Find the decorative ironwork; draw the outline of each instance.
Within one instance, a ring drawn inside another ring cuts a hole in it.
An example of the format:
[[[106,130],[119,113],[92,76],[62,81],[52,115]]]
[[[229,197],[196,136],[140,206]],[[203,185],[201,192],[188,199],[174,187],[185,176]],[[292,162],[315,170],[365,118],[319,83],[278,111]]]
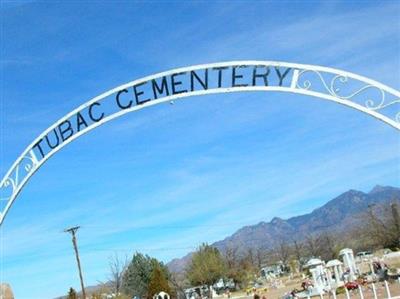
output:
[[[95,97],[69,113],[47,129],[29,145],[14,163],[0,182],[0,199],[5,202],[5,206],[0,209],[0,225],[18,194],[29,179],[51,156],[78,137],[103,124],[122,115],[154,105],[161,103],[172,103],[176,100],[191,96],[215,93],[223,93],[245,91],[276,91],[296,93],[333,101],[363,112],[380,120],[400,131],[400,92],[376,81],[351,73],[326,67],[271,61],[235,61],[186,67],[172,70],[150,76],[124,84]],[[118,110],[110,113],[102,110],[102,103],[111,98]],[[378,97],[369,97],[373,90],[378,91]],[[229,72],[229,77],[222,81],[223,72]],[[308,79],[306,75],[316,75],[317,80]],[[144,90],[146,86],[152,93],[146,95]],[[184,86],[184,74],[188,83]],[[77,125],[73,129],[73,122]]]
[[[39,164],[39,163],[33,151],[31,151],[29,155],[23,156],[13,168],[10,169],[13,170],[9,173],[1,183],[0,188],[1,191],[9,190],[9,194],[5,196],[1,194],[0,200],[4,201],[8,201],[10,197],[16,196],[22,186],[22,181],[26,179],[29,175],[34,173]]]
[[[386,95],[387,91],[376,84],[372,84],[368,83],[363,86],[358,88],[349,94],[347,95],[340,94],[342,88],[338,86],[338,81],[342,84],[351,83],[348,75],[344,75],[340,74],[336,75],[332,78],[330,78],[330,82],[326,80],[320,71],[307,69],[299,70],[298,78],[296,84],[296,88],[304,90],[311,91],[313,87],[313,83],[308,79],[302,80],[305,74],[310,73],[316,74],[325,90],[328,94],[340,100],[352,101],[355,97],[359,95],[368,90],[372,89],[377,90],[380,95],[380,97],[376,99],[369,98],[365,98],[363,102],[363,106],[368,109],[372,111],[378,111],[384,109],[388,107],[396,104],[400,104],[400,98],[396,97],[390,101],[387,100]],[[394,115],[393,120],[400,123],[400,111]],[[355,80],[354,81],[361,82],[363,81]]]

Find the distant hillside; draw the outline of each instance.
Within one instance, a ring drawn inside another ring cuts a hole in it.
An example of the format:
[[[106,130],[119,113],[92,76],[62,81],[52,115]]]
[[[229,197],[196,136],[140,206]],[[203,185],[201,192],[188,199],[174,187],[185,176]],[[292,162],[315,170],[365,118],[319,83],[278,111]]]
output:
[[[318,234],[322,232],[339,232],[345,230],[345,228],[357,226],[362,222],[362,214],[366,212],[369,205],[374,204],[380,205],[395,200],[400,202],[400,188],[376,185],[369,193],[354,190],[350,190],[331,200],[321,207],[316,209],[309,214],[293,217],[286,220],[276,217],[269,222],[261,222],[255,225],[247,226],[240,229],[232,235],[220,241],[211,244],[223,252],[230,247],[237,247],[244,251],[249,248],[260,249],[269,249],[274,247],[281,241],[289,241],[303,238],[308,235]],[[192,253],[190,253],[182,258],[173,260],[167,264],[169,268],[172,272],[182,272],[190,260]]]

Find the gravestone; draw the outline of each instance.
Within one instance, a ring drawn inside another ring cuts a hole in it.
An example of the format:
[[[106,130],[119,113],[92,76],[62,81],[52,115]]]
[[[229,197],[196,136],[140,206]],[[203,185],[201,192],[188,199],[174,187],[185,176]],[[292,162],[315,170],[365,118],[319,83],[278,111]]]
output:
[[[154,299],[170,299],[170,295],[165,292],[161,291],[160,293],[154,295],[153,298]]]
[[[0,286],[0,299],[14,299],[14,296],[10,285],[6,283],[1,283]]]

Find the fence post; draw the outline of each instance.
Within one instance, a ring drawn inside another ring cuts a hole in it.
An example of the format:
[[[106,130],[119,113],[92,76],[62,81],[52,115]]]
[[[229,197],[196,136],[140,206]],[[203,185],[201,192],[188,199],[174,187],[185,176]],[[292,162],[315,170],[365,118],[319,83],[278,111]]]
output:
[[[373,290],[374,299],[378,299],[377,296],[376,288],[374,283],[372,283],[372,292]]]
[[[361,285],[359,285],[358,288],[360,296],[360,299],[364,299],[363,291],[362,290]]]
[[[384,282],[387,295],[387,298],[390,299],[392,298],[391,295],[388,283],[386,280]]]
[[[345,287],[346,299],[350,299],[350,297],[349,292],[346,286]]]
[[[333,296],[333,299],[337,299],[336,294],[336,289],[335,289],[331,291]]]

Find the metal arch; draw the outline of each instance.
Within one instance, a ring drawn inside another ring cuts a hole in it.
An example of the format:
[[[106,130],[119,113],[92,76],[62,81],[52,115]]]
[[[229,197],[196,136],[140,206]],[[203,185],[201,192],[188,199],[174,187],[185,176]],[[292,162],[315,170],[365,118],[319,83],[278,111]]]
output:
[[[31,176],[53,155],[66,145],[87,132],[111,120],[127,113],[162,103],[186,97],[212,94],[247,91],[277,91],[301,94],[319,98],[345,105],[370,115],[382,121],[400,131],[400,108],[391,116],[385,115],[382,110],[396,104],[400,107],[400,91],[394,89],[374,80],[348,72],[331,68],[319,66],[273,61],[233,61],[227,62],[199,65],[179,68],[149,76],[121,85],[98,96],[93,98],[72,111],[60,119],[41,134],[28,146],[13,164],[0,182],[0,191],[11,187],[11,193],[1,200],[7,201],[0,213],[0,225],[2,224],[7,213],[18,195]],[[289,86],[248,86],[222,87],[190,91],[182,93],[169,95],[143,103],[126,109],[120,110],[107,116],[76,133],[53,149],[39,160],[33,149],[49,132],[78,113],[88,108],[93,104],[125,89],[147,82],[180,73],[224,67],[237,67],[239,66],[285,67],[294,71]],[[343,84],[347,83],[350,79],[363,85],[345,97],[339,94],[340,89],[335,86],[338,80]],[[377,89],[381,96],[378,102],[370,99],[365,100],[361,103],[354,101],[355,97],[371,88]],[[313,82],[304,79],[305,74],[313,74],[317,79],[316,83],[322,86],[322,90],[313,90]],[[387,100],[387,96],[391,96],[392,100]],[[325,78],[327,74],[331,79]]]

